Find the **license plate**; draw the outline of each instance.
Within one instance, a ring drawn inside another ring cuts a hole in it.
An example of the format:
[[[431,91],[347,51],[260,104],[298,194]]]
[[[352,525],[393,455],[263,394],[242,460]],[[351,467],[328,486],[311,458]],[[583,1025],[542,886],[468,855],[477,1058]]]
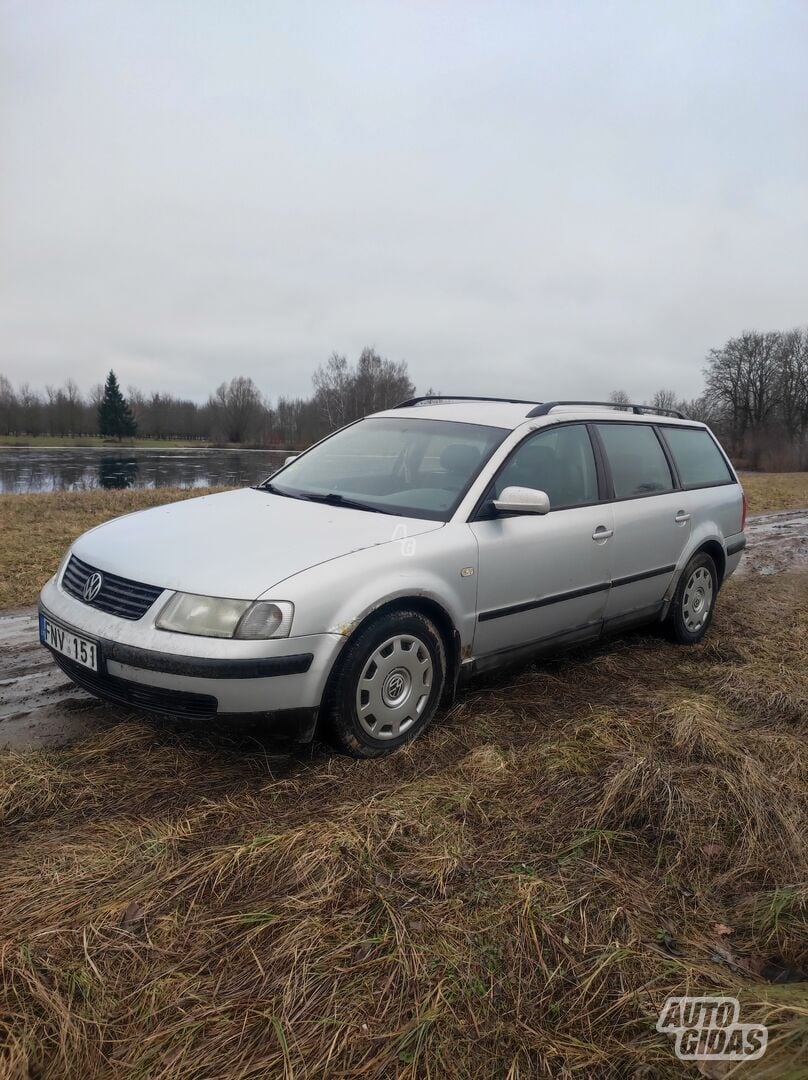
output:
[[[98,650],[96,644],[65,628],[53,623],[43,615],[39,616],[39,631],[40,641],[55,651],[75,662],[93,671],[98,671]]]

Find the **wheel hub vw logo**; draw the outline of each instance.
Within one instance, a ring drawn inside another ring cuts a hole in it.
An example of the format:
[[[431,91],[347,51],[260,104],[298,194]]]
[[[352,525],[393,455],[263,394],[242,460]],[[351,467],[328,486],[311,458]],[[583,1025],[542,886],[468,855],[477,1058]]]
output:
[[[391,698],[396,698],[402,695],[404,687],[404,681],[401,675],[395,673],[390,679],[387,687],[388,693]]]
[[[89,603],[93,601],[98,595],[103,585],[103,579],[101,574],[97,572],[93,572],[88,578],[85,583],[82,594],[85,601]]]
[[[395,708],[401,705],[408,697],[411,684],[411,678],[408,672],[402,668],[396,668],[387,675],[382,688],[382,699],[385,705],[390,708]]]

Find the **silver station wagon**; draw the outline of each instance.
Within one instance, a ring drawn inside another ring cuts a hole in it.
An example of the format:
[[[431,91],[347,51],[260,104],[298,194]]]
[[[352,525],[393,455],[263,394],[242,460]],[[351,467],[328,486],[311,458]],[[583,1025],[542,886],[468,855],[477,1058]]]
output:
[[[677,643],[698,643],[710,625],[719,588],[741,560],[746,509],[743,492],[728,458],[708,428],[674,413],[582,402],[547,402],[429,397],[416,399],[350,424],[295,458],[257,487],[192,499],[120,517],[80,536],[40,595],[40,638],[62,668],[81,688],[126,707],[199,719],[247,715],[265,718],[278,732],[307,741],[318,731],[346,753],[369,758],[392,751],[427,728],[439,704],[476,673],[641,623],[661,623]]]

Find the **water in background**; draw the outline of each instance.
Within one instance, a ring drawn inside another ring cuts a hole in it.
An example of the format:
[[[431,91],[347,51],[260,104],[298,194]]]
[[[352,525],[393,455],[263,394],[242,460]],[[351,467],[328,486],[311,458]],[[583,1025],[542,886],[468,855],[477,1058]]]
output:
[[[23,493],[97,489],[102,488],[132,488],[232,486],[248,486],[263,480],[283,463],[289,452],[200,449],[164,449],[64,448],[0,448],[0,493]]]

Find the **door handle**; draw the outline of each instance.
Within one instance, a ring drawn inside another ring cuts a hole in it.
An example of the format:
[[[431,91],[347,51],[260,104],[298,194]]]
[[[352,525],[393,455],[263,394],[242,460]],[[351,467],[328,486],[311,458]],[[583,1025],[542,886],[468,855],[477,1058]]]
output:
[[[607,528],[604,526],[600,526],[592,533],[592,539],[597,542],[607,540],[613,536],[615,530]]]
[[[690,519],[691,515],[681,509],[676,515],[674,520],[677,525],[682,525],[687,523]]]

